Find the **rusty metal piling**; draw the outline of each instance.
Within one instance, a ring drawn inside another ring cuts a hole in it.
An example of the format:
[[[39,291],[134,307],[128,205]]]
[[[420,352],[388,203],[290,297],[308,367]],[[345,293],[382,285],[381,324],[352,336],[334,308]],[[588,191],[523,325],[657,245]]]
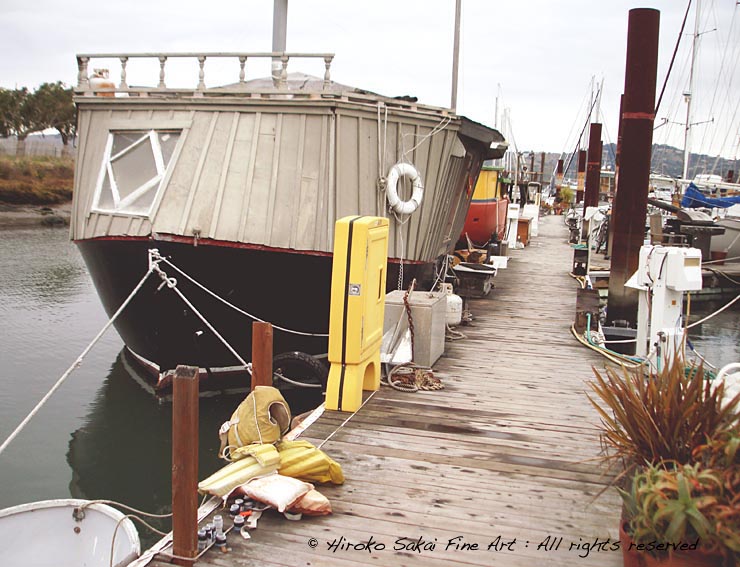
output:
[[[632,327],[636,326],[638,297],[636,290],[625,288],[624,284],[637,269],[639,250],[644,241],[652,142],[657,74],[658,44],[660,12],[653,9],[640,8],[630,10],[629,15],[625,84],[620,126],[622,137],[617,192],[613,209],[614,240],[612,254],[608,306],[608,321],[612,323],[619,320],[627,321]]]

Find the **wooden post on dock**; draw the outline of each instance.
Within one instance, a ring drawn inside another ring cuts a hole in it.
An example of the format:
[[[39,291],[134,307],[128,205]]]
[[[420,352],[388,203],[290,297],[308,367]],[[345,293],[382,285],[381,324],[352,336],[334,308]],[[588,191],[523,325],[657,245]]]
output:
[[[602,150],[601,134],[602,130],[602,124],[593,122],[590,126],[589,143],[586,168],[584,202],[583,208],[584,220],[582,224],[582,238],[587,241],[590,228],[590,222],[585,219],[587,207],[594,207],[598,206]]]
[[[183,558],[194,558],[197,554],[198,464],[199,428],[198,387],[198,374],[200,370],[196,367],[179,365],[176,369],[173,385],[172,481],[173,543],[173,555]],[[193,561],[174,559],[177,565],[192,565]]]
[[[608,303],[608,322],[627,321],[632,327],[636,327],[638,300],[637,290],[624,287],[625,283],[637,269],[640,248],[644,241],[654,119],[657,76],[658,44],[660,13],[655,9],[640,8],[629,10],[629,17],[624,96],[622,100],[621,123],[622,138],[616,196],[613,208],[612,221],[614,238],[611,262]]]
[[[546,154],[545,152],[541,152],[540,161],[540,172],[539,181],[540,181],[543,186],[545,182],[545,164]]]
[[[587,156],[586,150],[578,150],[577,173],[577,180],[576,203],[582,202],[584,198],[585,188],[585,179]]]
[[[254,321],[252,331],[252,366],[251,389],[254,390],[256,386],[272,386],[273,382],[273,369],[272,365],[273,355],[273,328],[270,323]]]

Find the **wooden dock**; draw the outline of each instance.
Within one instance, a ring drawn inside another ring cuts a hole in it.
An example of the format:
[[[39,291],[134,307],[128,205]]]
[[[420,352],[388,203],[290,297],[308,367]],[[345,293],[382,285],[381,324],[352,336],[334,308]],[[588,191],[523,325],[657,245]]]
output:
[[[468,338],[447,343],[446,353],[434,367],[446,387],[441,391],[404,393],[383,386],[349,422],[346,413],[327,412],[301,436],[317,444],[332,435],[322,449],[342,465],[346,478],[345,485],[318,487],[332,501],[333,515],[289,522],[275,512],[264,515],[249,541],[230,533],[228,554],[212,549],[200,558],[197,565],[228,566],[401,566],[499,565],[510,567],[538,565],[621,566],[621,551],[610,550],[617,538],[621,503],[613,488],[596,497],[609,482],[595,458],[600,450],[596,424],[598,420],[585,395],[592,365],[603,367],[603,358],[580,345],[568,332],[574,316],[577,282],[568,275],[573,259],[562,217],[548,216],[540,220],[540,233],[525,250],[512,251],[508,269],[499,271],[489,297],[468,303],[475,318],[470,326],[460,328]]]

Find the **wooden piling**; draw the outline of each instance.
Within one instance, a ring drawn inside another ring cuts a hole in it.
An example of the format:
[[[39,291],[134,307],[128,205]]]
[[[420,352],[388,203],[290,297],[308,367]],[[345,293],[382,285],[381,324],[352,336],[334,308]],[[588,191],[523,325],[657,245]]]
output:
[[[585,184],[585,179],[587,156],[586,150],[578,150],[577,173],[577,180],[576,203],[582,202],[584,198]]]
[[[658,42],[660,13],[655,9],[639,8],[630,10],[629,18],[624,96],[622,100],[621,130],[622,138],[617,190],[612,214],[614,239],[612,252],[607,316],[610,323],[620,320],[627,321],[632,327],[636,326],[638,297],[636,290],[623,286],[637,269],[639,250],[644,241],[651,154],[657,74]]]
[[[593,122],[590,126],[589,139],[589,145],[587,153],[587,159],[585,179],[585,189],[583,205],[584,220],[582,224],[582,232],[581,236],[583,240],[587,240],[590,229],[590,221],[585,220],[585,215],[588,207],[597,207],[600,187],[600,178],[602,151],[602,144],[601,140],[602,124]]]
[[[584,209],[584,215],[586,207],[594,207],[598,205],[601,164],[601,149],[602,145],[601,140],[602,124],[593,122],[590,126],[589,139],[589,144],[587,158],[585,182]]]
[[[179,365],[176,369],[173,385],[172,481],[173,541],[173,555],[177,557],[174,562],[179,565],[192,565],[194,561],[185,558],[194,558],[197,554],[197,520],[198,498],[197,490],[198,476],[199,419],[198,396],[198,367]]]
[[[272,365],[273,355],[273,328],[271,324],[266,322],[254,322],[252,332],[252,370],[251,389],[254,390],[256,386],[272,386],[273,382],[273,369]]]

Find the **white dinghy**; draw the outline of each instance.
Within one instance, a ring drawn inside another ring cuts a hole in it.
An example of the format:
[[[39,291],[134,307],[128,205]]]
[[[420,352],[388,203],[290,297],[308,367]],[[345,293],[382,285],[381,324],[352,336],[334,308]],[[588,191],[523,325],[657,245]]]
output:
[[[119,511],[107,505],[78,499],[55,499],[24,504],[0,510],[0,566],[13,567],[124,567],[141,554],[138,534],[131,520]]]

